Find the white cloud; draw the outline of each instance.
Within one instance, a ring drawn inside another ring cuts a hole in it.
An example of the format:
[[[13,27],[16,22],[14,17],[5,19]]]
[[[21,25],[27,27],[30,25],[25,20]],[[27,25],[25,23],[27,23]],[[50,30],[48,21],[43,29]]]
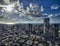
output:
[[[51,9],[59,9],[60,6],[56,4],[55,4],[51,6]]]
[[[51,15],[48,15],[48,17],[53,17],[53,14],[49,14]]]
[[[42,5],[41,7],[41,12],[45,11],[44,10],[44,7]]]
[[[2,0],[5,2],[3,3],[10,4],[10,0]]]

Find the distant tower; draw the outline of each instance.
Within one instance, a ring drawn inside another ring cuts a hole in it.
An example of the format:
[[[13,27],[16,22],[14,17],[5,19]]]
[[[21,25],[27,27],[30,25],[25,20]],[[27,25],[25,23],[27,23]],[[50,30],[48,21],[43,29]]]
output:
[[[45,18],[44,21],[44,33],[47,33],[49,30],[49,18]]]
[[[29,24],[29,31],[32,32],[32,24]]]
[[[55,35],[53,36],[58,37],[58,32],[59,28],[58,24],[54,24],[54,31]]]
[[[50,36],[49,31],[49,18],[44,18],[44,25],[43,23],[44,29],[44,37],[46,41],[49,40],[49,34]]]

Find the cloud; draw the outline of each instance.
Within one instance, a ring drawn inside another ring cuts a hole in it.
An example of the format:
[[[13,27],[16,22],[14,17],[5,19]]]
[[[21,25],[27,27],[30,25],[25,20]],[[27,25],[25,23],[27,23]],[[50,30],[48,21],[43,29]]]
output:
[[[5,4],[4,1],[5,0],[0,0],[0,4]]]
[[[10,4],[10,0],[3,0],[5,4]]]
[[[56,4],[55,4],[51,6],[51,9],[59,9],[60,6]]]

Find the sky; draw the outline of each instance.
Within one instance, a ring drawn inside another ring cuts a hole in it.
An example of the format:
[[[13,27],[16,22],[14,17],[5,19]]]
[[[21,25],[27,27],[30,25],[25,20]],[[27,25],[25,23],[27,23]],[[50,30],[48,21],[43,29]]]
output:
[[[21,3],[22,1],[24,8],[29,7],[29,4],[32,3],[37,4],[39,6],[43,6],[44,10],[44,11],[40,13],[44,14],[48,14],[48,16],[51,14],[56,14],[56,17],[54,17],[50,18],[50,23],[60,23],[60,4],[60,0],[20,0]],[[18,23],[23,23],[21,22],[28,23],[35,23],[33,22],[38,23],[42,23],[43,21],[42,17],[41,19],[39,18],[32,18],[28,16],[24,16],[18,17],[21,16],[19,15],[24,13],[16,14],[15,14],[12,12],[14,14],[8,13],[7,14],[10,18],[8,21],[11,21],[9,22],[14,21]],[[5,1],[9,2],[7,0]],[[8,20],[4,21],[5,22]],[[0,13],[1,15],[1,11]],[[58,13],[59,15],[57,15]],[[11,19],[12,20],[10,20],[10,19]],[[19,20],[18,21],[18,19],[19,19]]]
[[[29,5],[29,3],[35,3],[39,5],[40,7],[41,5],[45,8],[43,13],[49,13],[47,14],[55,13],[53,14],[58,13],[60,13],[60,0],[21,0],[21,3],[22,1],[25,7]],[[51,8],[52,5],[59,5],[59,8],[56,10],[53,9],[52,11]]]
[[[60,0],[21,0],[21,1],[24,5],[24,7],[26,7],[31,3],[35,3],[39,5],[39,6],[43,6],[44,7],[44,11],[41,13],[52,14],[56,14],[60,13],[60,4]],[[53,23],[60,23],[60,15],[56,16],[52,21],[52,18],[50,22]],[[58,9],[52,9],[50,8],[54,5],[58,5],[56,6],[59,7]]]

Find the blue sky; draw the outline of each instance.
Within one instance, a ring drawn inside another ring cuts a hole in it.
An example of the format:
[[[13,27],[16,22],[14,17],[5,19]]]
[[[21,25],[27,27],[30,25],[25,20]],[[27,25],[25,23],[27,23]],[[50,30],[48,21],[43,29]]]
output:
[[[42,5],[45,9],[43,13],[49,13],[47,14],[56,13],[60,13],[60,6],[59,9],[55,10],[51,10],[51,8],[50,7],[55,4],[60,5],[60,0],[33,0],[35,1],[31,0],[21,0],[21,3],[22,1],[25,7],[29,5],[29,3],[32,3],[33,2],[39,5]]]
[[[45,9],[43,13],[52,14],[56,14],[60,13],[60,0],[21,0],[21,1],[24,5],[24,7],[26,7],[30,4],[28,3],[33,3],[33,2],[39,5],[40,7],[42,5]],[[49,22],[60,23],[60,15],[56,17],[52,20]],[[54,5],[56,5],[54,4],[59,5],[59,8],[56,10],[51,10],[51,6]],[[53,20],[54,20],[54,21],[53,22]]]
[[[44,8],[44,12],[43,10],[42,15],[43,13],[48,14],[56,14],[60,13],[60,0],[20,0],[21,3],[22,1],[24,8],[28,7],[30,3],[34,3],[40,5],[38,6],[43,6]],[[43,19],[38,18],[40,19],[32,18],[31,18],[27,16],[18,17],[21,15],[17,14],[12,14],[14,13],[10,14],[8,12],[8,17],[11,17],[9,18],[14,21],[17,22],[15,21],[20,22],[26,22],[30,23],[31,21],[31,23],[35,22],[38,23],[36,22],[40,23],[43,22]],[[60,23],[60,15],[59,15],[55,17],[50,20],[51,23]],[[58,9],[53,9],[55,10],[51,9],[52,4],[53,5],[58,5],[59,6]],[[0,12],[0,14],[1,14],[1,13]],[[11,15],[12,16],[10,16],[10,15]],[[16,20],[14,20],[14,19],[15,19]],[[6,19],[6,21],[7,21],[7,20]],[[10,21],[10,20],[9,19],[9,21]],[[17,21],[17,20],[18,20],[18,21]]]

